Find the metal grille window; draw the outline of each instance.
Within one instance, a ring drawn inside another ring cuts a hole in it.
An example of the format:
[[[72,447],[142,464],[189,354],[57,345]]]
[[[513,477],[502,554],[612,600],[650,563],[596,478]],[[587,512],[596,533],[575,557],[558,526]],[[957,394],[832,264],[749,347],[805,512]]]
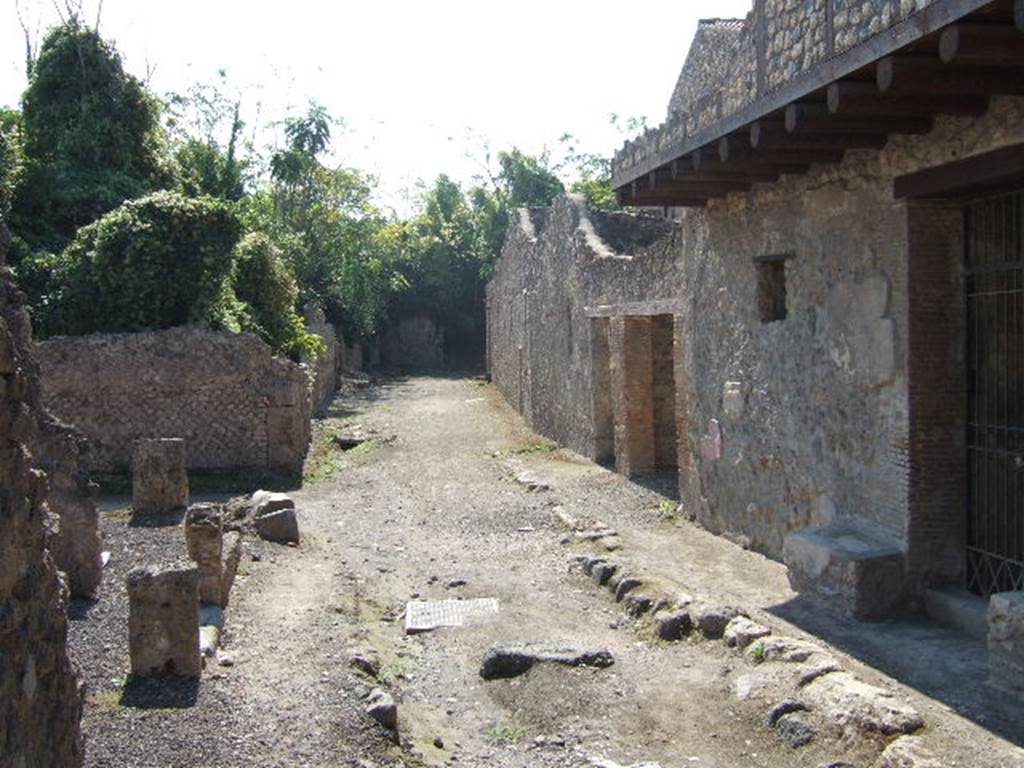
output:
[[[967,459],[968,465],[967,588],[981,595],[1024,589],[1024,334],[1024,252],[1022,248],[1022,224],[1024,220],[1024,192],[976,202],[965,208],[965,264],[967,359]]]

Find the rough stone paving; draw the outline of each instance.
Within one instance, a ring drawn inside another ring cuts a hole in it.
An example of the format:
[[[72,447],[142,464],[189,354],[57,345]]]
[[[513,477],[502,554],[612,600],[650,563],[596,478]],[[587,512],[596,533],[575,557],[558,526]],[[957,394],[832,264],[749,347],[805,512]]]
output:
[[[124,499],[102,499],[102,527],[112,558],[96,604],[77,600],[72,607],[72,650],[89,686],[85,731],[89,766],[159,768],[174,765],[390,768],[419,764],[506,768],[592,768],[597,765],[717,766],[735,768],[832,765],[843,760],[859,768],[875,768],[880,755],[940,754],[944,768],[1015,768],[1024,757],[1011,743],[1024,740],[1018,720],[1000,716],[984,685],[950,664],[941,672],[931,660],[971,657],[970,649],[912,624],[863,625],[809,610],[778,616],[794,599],[781,566],[664,513],[675,492],[671,474],[632,483],[567,451],[523,452],[537,441],[491,387],[445,376],[396,378],[340,398],[330,410],[377,433],[397,435],[330,479],[289,493],[304,520],[302,544],[294,548],[248,538],[218,653],[208,659],[200,682],[129,681],[126,574],[141,564],[167,569],[185,554],[180,512],[132,526]],[[683,642],[654,641],[653,625],[631,613],[627,603],[568,565],[573,556],[587,552],[618,564],[623,581],[635,577],[639,597],[661,590],[682,601],[683,591],[704,600],[690,622],[723,639],[709,641],[698,628]],[[607,650],[613,665],[572,667],[542,662],[514,678],[483,680],[480,665],[494,648]],[[502,608],[485,621],[408,636],[401,613],[409,602],[454,600],[494,599]],[[928,722],[919,745],[861,733],[858,724],[909,706]],[[851,675],[826,688],[800,689],[795,679],[826,656]],[[514,481],[507,466],[513,454],[545,487],[534,491]],[[831,703],[845,696],[850,704],[842,720],[830,725]],[[750,624],[726,622],[730,606],[750,613]],[[776,639],[759,654],[753,649],[765,626]],[[795,698],[808,710],[778,709],[774,727],[768,724],[770,713]],[[873,659],[898,674],[896,680],[862,662]],[[609,537],[573,536],[572,532],[618,531]]]

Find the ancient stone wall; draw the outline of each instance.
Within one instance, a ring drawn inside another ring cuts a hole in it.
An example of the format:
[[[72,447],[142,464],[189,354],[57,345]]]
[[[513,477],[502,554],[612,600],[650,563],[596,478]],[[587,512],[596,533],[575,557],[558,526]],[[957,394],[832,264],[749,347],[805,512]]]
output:
[[[42,414],[37,370],[31,355],[31,330],[22,295],[18,292],[3,259],[4,242],[0,242],[0,767],[73,768],[81,765],[83,756],[79,724],[82,708],[81,691],[67,654],[66,596],[49,549],[50,514],[46,505],[47,479],[34,452],[45,418]],[[0,241],[7,234],[0,223]]]
[[[344,341],[340,337],[332,324],[328,322],[321,307],[311,301],[305,308],[304,315],[309,332],[318,336],[324,344],[323,354],[315,359],[303,357],[302,361],[310,380],[310,396],[314,414],[318,415],[324,412],[337,388],[339,371],[342,367],[344,355]]]
[[[253,335],[211,331],[190,326],[154,332],[57,338],[37,344],[37,355],[41,367],[44,404],[53,414],[82,432],[91,443],[90,467],[95,470],[127,469],[134,443],[141,438],[184,437],[189,469],[215,469],[267,467],[291,471],[300,470],[310,439],[311,398],[308,375],[299,364],[273,356],[269,347]]]
[[[588,308],[657,299],[681,299],[676,315],[675,361],[683,502],[707,528],[743,538],[758,550],[781,558],[784,536],[797,529],[837,523],[872,532],[872,540],[906,550],[909,542],[921,542],[930,556],[910,553],[912,577],[928,581],[928,571],[951,573],[948,526],[933,510],[909,514],[910,498],[936,499],[935,478],[910,474],[911,447],[949,431],[919,421],[934,410],[941,394],[916,393],[917,415],[911,415],[910,363],[924,367],[940,350],[921,349],[922,337],[909,338],[908,229],[923,225],[907,214],[911,207],[892,198],[894,177],[1024,140],[1024,99],[995,98],[987,115],[979,119],[940,118],[930,135],[893,137],[883,151],[849,151],[844,162],[708,203],[707,209],[688,209],[674,227],[620,214],[586,213],[576,201],[560,200],[552,207],[546,229],[532,238],[522,225],[511,232],[488,293],[491,373],[497,385],[540,432],[590,456],[599,456],[603,430],[594,422],[595,383]],[[781,266],[784,288],[781,317],[763,317],[758,290],[765,259]],[[632,243],[622,232],[643,233]]]
[[[431,318],[424,316],[400,317],[393,325],[386,330],[380,343],[382,365],[393,368],[436,369],[445,367],[446,359],[444,346],[445,338],[444,332]]]

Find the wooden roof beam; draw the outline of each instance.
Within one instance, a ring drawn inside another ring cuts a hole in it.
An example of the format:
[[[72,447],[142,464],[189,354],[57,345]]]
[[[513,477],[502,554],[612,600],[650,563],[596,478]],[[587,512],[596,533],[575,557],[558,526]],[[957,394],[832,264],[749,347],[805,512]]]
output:
[[[733,192],[749,190],[752,182],[741,177],[723,178],[707,180],[683,176],[672,176],[670,168],[664,166],[648,174],[647,179],[647,192],[669,193],[674,194],[684,193],[688,196],[707,197],[720,197]],[[638,193],[642,195],[645,191],[638,187]]]
[[[930,116],[908,116],[874,115],[869,117],[832,114],[826,105],[812,102],[796,102],[787,106],[785,114],[785,124],[787,132],[794,134],[839,133],[864,133],[875,134],[881,132],[892,134],[925,134],[931,131],[933,122]]]
[[[737,161],[726,164],[721,161],[718,151],[717,145],[713,144],[699,148],[692,153],[691,157],[694,172],[701,174],[729,172],[741,175],[749,172],[754,174],[765,173],[778,175],[806,173],[809,169],[809,162],[784,162],[771,161],[763,157],[748,161]]]
[[[1019,25],[983,23],[959,23],[951,25],[942,32],[939,44],[939,56],[942,62],[999,66],[1024,66],[1024,41],[1021,37],[1019,2],[1014,13]]]
[[[992,67],[964,67],[946,64],[933,56],[894,55],[881,59],[876,66],[876,80],[879,91],[884,94],[935,92],[942,93],[1003,94],[1024,95],[1024,68],[1020,69]],[[1024,36],[1020,43],[1024,46]]]
[[[768,163],[794,164],[834,163],[842,160],[844,152],[842,148],[806,148],[799,146],[783,149],[756,150],[751,143],[750,132],[730,135],[721,138],[718,143],[719,158],[724,165],[733,162],[751,162],[764,161]]]
[[[881,149],[887,142],[888,136],[885,132],[871,133],[864,132],[836,133],[818,133],[794,134],[787,132],[784,120],[757,120],[750,126],[750,145],[757,151],[798,147],[812,149],[854,149],[858,148]]]
[[[827,101],[829,111],[836,115],[844,114],[864,116],[872,115],[887,116],[929,116],[937,113],[962,116],[980,116],[987,110],[988,96],[967,93],[913,94],[881,94],[874,83],[838,81],[829,85]]]

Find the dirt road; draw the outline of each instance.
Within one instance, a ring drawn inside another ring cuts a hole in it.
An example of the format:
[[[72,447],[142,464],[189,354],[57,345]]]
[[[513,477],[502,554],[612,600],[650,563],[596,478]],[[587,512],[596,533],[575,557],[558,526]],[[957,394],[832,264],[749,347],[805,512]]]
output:
[[[85,726],[91,766],[416,766],[590,766],[656,763],[662,767],[826,766],[842,759],[867,768],[881,745],[852,743],[824,733],[796,750],[765,724],[765,702],[737,698],[737,678],[750,662],[718,642],[663,643],[640,631],[611,597],[572,567],[572,556],[593,548],[568,536],[563,519],[573,516],[620,529],[624,542],[658,541],[658,534],[707,536],[674,517],[674,477],[652,478],[642,486],[552,447],[530,434],[490,386],[469,378],[396,378],[338,399],[324,428],[355,423],[385,439],[336,460],[323,456],[318,481],[294,492],[304,539],[297,549],[262,544],[258,561],[246,560],[228,612],[225,652],[232,666],[211,666],[201,684],[170,703],[166,697],[117,697],[127,665],[121,613],[121,569],[169,530],[134,530],[113,512],[103,520],[108,538],[118,547],[101,601],[80,616],[73,630],[73,647],[87,670],[91,691]],[[541,667],[511,680],[484,681],[479,674],[481,660],[494,645],[520,643],[609,650],[616,662],[606,669]],[[402,619],[407,600],[497,598],[500,611],[493,617],[456,628],[406,636]],[[957,720],[941,743],[974,740],[964,759],[951,753],[942,765],[1019,765],[1020,755],[999,738]],[[746,571],[736,594],[745,599],[787,594],[782,567],[732,546],[733,567]],[[379,685],[399,701],[398,740],[365,715],[363,697]],[[377,680],[349,665],[353,654],[379,660]]]

